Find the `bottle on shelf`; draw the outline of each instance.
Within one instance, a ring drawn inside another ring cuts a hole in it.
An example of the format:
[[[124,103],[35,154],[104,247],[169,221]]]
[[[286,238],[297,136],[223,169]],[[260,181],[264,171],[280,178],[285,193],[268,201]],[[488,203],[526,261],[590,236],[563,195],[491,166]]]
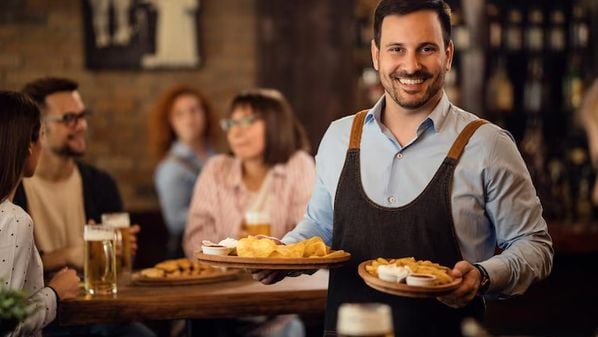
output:
[[[513,85],[508,76],[505,63],[505,59],[502,57],[498,57],[497,61],[488,81],[486,89],[486,106],[488,110],[487,115],[492,116],[498,124],[504,124],[505,117],[513,112],[514,104],[514,90]]]
[[[588,20],[587,15],[587,9],[582,6],[583,5],[578,3],[573,5],[571,22],[570,25],[570,42],[571,46],[575,49],[583,49],[588,47],[590,33]]]
[[[529,61],[526,81],[524,87],[524,108],[527,117],[526,126],[523,138],[520,145],[522,154],[528,166],[529,171],[533,181],[537,188],[539,197],[544,201],[549,202],[550,194],[549,187],[550,181],[546,171],[547,146],[545,144],[542,113],[547,107],[548,87],[544,80],[542,60],[538,57],[534,57]]]
[[[520,9],[516,8],[511,8],[508,13],[508,18],[506,23],[505,32],[505,45],[508,51],[513,52],[519,52],[522,48],[523,41],[522,30],[522,13]]]
[[[502,26],[500,20],[500,10],[496,3],[488,2],[486,6],[486,12],[488,20],[488,34],[487,41],[488,47],[492,50],[498,50],[502,47],[503,31]]]
[[[543,24],[544,16],[540,8],[532,8],[528,14],[528,25],[525,31],[525,45],[527,50],[533,53],[541,52],[543,48],[544,44],[544,35]]]
[[[550,50],[557,52],[561,52],[565,50],[566,44],[565,16],[562,8],[556,8],[551,11],[550,17],[549,44]]]
[[[535,57],[529,60],[526,81],[524,87],[524,107],[525,111],[537,118],[541,111],[547,107],[547,101],[549,96],[548,91],[547,81],[544,81],[544,72],[542,59]]]
[[[567,111],[576,111],[581,105],[583,99],[584,87],[581,66],[581,56],[575,53],[571,55],[565,75],[563,79],[563,108]]]
[[[469,31],[466,26],[460,11],[454,11],[451,16],[452,32],[452,36],[456,51],[467,50],[471,45],[471,37]]]

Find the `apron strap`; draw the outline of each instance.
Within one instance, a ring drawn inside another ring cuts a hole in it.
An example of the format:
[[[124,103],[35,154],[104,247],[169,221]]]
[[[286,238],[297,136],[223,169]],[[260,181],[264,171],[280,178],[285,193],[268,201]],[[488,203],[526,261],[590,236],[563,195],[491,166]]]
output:
[[[447,157],[452,159],[456,162],[458,161],[463,152],[463,151],[469,140],[476,130],[481,126],[487,123],[487,121],[482,119],[477,120],[473,121],[466,125],[457,138],[454,142],[451,148],[448,153]]]
[[[363,126],[368,110],[362,110],[356,114],[352,126],[349,146],[349,150],[354,149],[359,149]]]

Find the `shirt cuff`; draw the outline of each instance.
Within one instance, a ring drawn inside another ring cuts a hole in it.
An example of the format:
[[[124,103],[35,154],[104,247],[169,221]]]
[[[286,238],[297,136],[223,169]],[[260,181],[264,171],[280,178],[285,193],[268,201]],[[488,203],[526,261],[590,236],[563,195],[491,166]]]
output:
[[[480,265],[487,271],[490,281],[490,285],[486,293],[488,295],[491,297],[500,297],[501,291],[507,287],[509,280],[509,274],[504,271],[508,269],[504,262],[499,259],[495,257],[485,261],[477,263]]]
[[[59,309],[58,311],[60,303],[60,298],[57,292],[53,287],[48,285],[47,288],[51,289],[55,296],[56,300],[56,312],[58,315]]]

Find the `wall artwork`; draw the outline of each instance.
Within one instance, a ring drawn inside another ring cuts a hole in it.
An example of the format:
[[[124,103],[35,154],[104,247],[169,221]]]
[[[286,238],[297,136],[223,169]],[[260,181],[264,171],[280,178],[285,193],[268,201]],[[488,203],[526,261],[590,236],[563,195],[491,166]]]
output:
[[[197,68],[200,64],[200,28],[199,24],[200,0],[82,0],[85,43],[85,51],[86,67],[90,69],[127,69],[131,70],[170,69],[184,69]]]

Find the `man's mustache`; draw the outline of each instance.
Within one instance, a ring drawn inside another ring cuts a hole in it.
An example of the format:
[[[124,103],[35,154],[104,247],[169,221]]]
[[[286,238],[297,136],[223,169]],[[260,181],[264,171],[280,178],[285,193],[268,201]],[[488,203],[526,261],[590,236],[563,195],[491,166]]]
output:
[[[412,73],[402,72],[395,73],[391,75],[391,78],[396,79],[402,78],[411,79],[424,79],[424,80],[432,77],[433,75],[427,71],[419,70]]]

